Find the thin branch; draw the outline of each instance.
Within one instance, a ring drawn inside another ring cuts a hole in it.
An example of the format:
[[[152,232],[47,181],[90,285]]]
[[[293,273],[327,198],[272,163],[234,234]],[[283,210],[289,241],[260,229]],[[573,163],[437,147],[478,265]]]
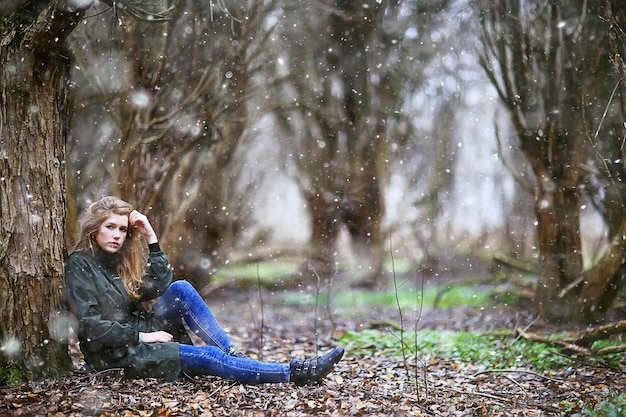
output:
[[[502,149],[502,143],[499,128],[496,120],[494,123],[495,134],[497,142],[497,153],[500,157],[505,167],[513,177],[518,184],[526,191],[531,195],[534,193],[534,187],[530,184],[521,176],[504,155]]]
[[[515,401],[506,397],[496,395],[478,391],[465,391],[457,390],[453,388],[450,388],[450,390],[460,394],[470,395],[481,396],[497,400],[500,400],[506,402],[512,402]]]
[[[489,370],[483,370],[472,375],[475,377],[483,374],[500,373],[512,373],[529,374],[541,378],[555,382],[560,383],[564,383],[565,381],[561,379],[553,378],[542,374],[527,370],[511,369],[493,369]]]
[[[257,261],[256,266],[256,273],[258,294],[259,298],[261,319],[260,323],[259,332],[259,344],[258,348],[260,361],[263,359],[263,350],[262,348],[264,344],[264,301],[262,293],[261,283],[259,269],[259,265]]]

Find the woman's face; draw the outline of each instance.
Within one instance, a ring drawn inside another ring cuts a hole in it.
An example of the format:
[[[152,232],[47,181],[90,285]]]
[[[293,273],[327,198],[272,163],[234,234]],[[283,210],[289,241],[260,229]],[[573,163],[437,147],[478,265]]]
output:
[[[112,214],[103,222],[102,222],[96,234],[95,240],[99,247],[104,251],[112,254],[117,252],[120,250],[126,239],[128,231],[128,216],[124,215]]]

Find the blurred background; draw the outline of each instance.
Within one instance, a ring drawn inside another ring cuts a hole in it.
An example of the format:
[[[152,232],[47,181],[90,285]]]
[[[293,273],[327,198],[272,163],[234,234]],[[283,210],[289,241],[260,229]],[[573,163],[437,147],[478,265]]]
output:
[[[578,273],[593,266],[621,225],[624,127],[618,73],[610,59],[605,2],[571,2],[551,8],[540,2],[500,2],[495,5],[469,0],[262,1],[164,1],[94,5],[68,40],[72,56],[72,117],[68,151],[68,177],[78,211],[104,194],[117,194],[150,216],[179,278],[185,278],[204,288],[224,265],[263,260],[293,262],[290,275],[304,280],[335,274],[355,285],[384,286],[390,258],[397,272],[459,274],[499,262],[524,272],[539,273],[551,259],[566,256]]]

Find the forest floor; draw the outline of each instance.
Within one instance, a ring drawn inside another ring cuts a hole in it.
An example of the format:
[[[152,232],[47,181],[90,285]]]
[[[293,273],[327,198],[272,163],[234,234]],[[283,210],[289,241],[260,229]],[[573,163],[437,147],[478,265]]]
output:
[[[609,400],[612,395],[623,393],[626,386],[626,369],[601,368],[596,363],[576,362],[574,366],[538,371],[532,368],[493,369],[483,364],[444,358],[428,352],[420,352],[406,362],[386,348],[374,344],[369,348],[346,346],[345,357],[319,386],[297,387],[291,384],[244,385],[212,377],[182,378],[172,383],[154,379],[125,380],[116,372],[92,374],[76,371],[58,380],[43,380],[15,387],[0,387],[0,415],[95,416],[302,416],[306,415],[353,416],[567,416]],[[401,321],[399,308],[366,305],[344,309],[305,305],[284,302],[290,293],[302,296],[302,291],[259,292],[255,289],[243,292],[225,288],[213,293],[208,299],[208,303],[237,346],[252,357],[284,362],[293,357],[307,357],[326,351],[348,332],[369,329],[383,329]],[[493,332],[518,328],[545,333],[557,330],[533,320],[531,311],[523,306],[494,306],[493,308],[457,307],[442,309],[423,308],[417,329]],[[80,365],[81,358],[76,346],[70,347],[75,364]]]

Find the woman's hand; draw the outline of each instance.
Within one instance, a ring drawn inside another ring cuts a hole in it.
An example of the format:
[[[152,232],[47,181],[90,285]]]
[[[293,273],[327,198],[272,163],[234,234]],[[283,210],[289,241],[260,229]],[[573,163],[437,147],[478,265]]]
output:
[[[148,219],[145,215],[141,213],[134,209],[129,215],[129,226],[137,228],[140,233],[145,236],[149,244],[158,242],[157,236]]]
[[[157,331],[155,332],[150,332],[146,333],[140,332],[139,335],[139,340],[143,343],[160,343],[169,342],[173,341],[173,337],[170,333],[163,331]]]

